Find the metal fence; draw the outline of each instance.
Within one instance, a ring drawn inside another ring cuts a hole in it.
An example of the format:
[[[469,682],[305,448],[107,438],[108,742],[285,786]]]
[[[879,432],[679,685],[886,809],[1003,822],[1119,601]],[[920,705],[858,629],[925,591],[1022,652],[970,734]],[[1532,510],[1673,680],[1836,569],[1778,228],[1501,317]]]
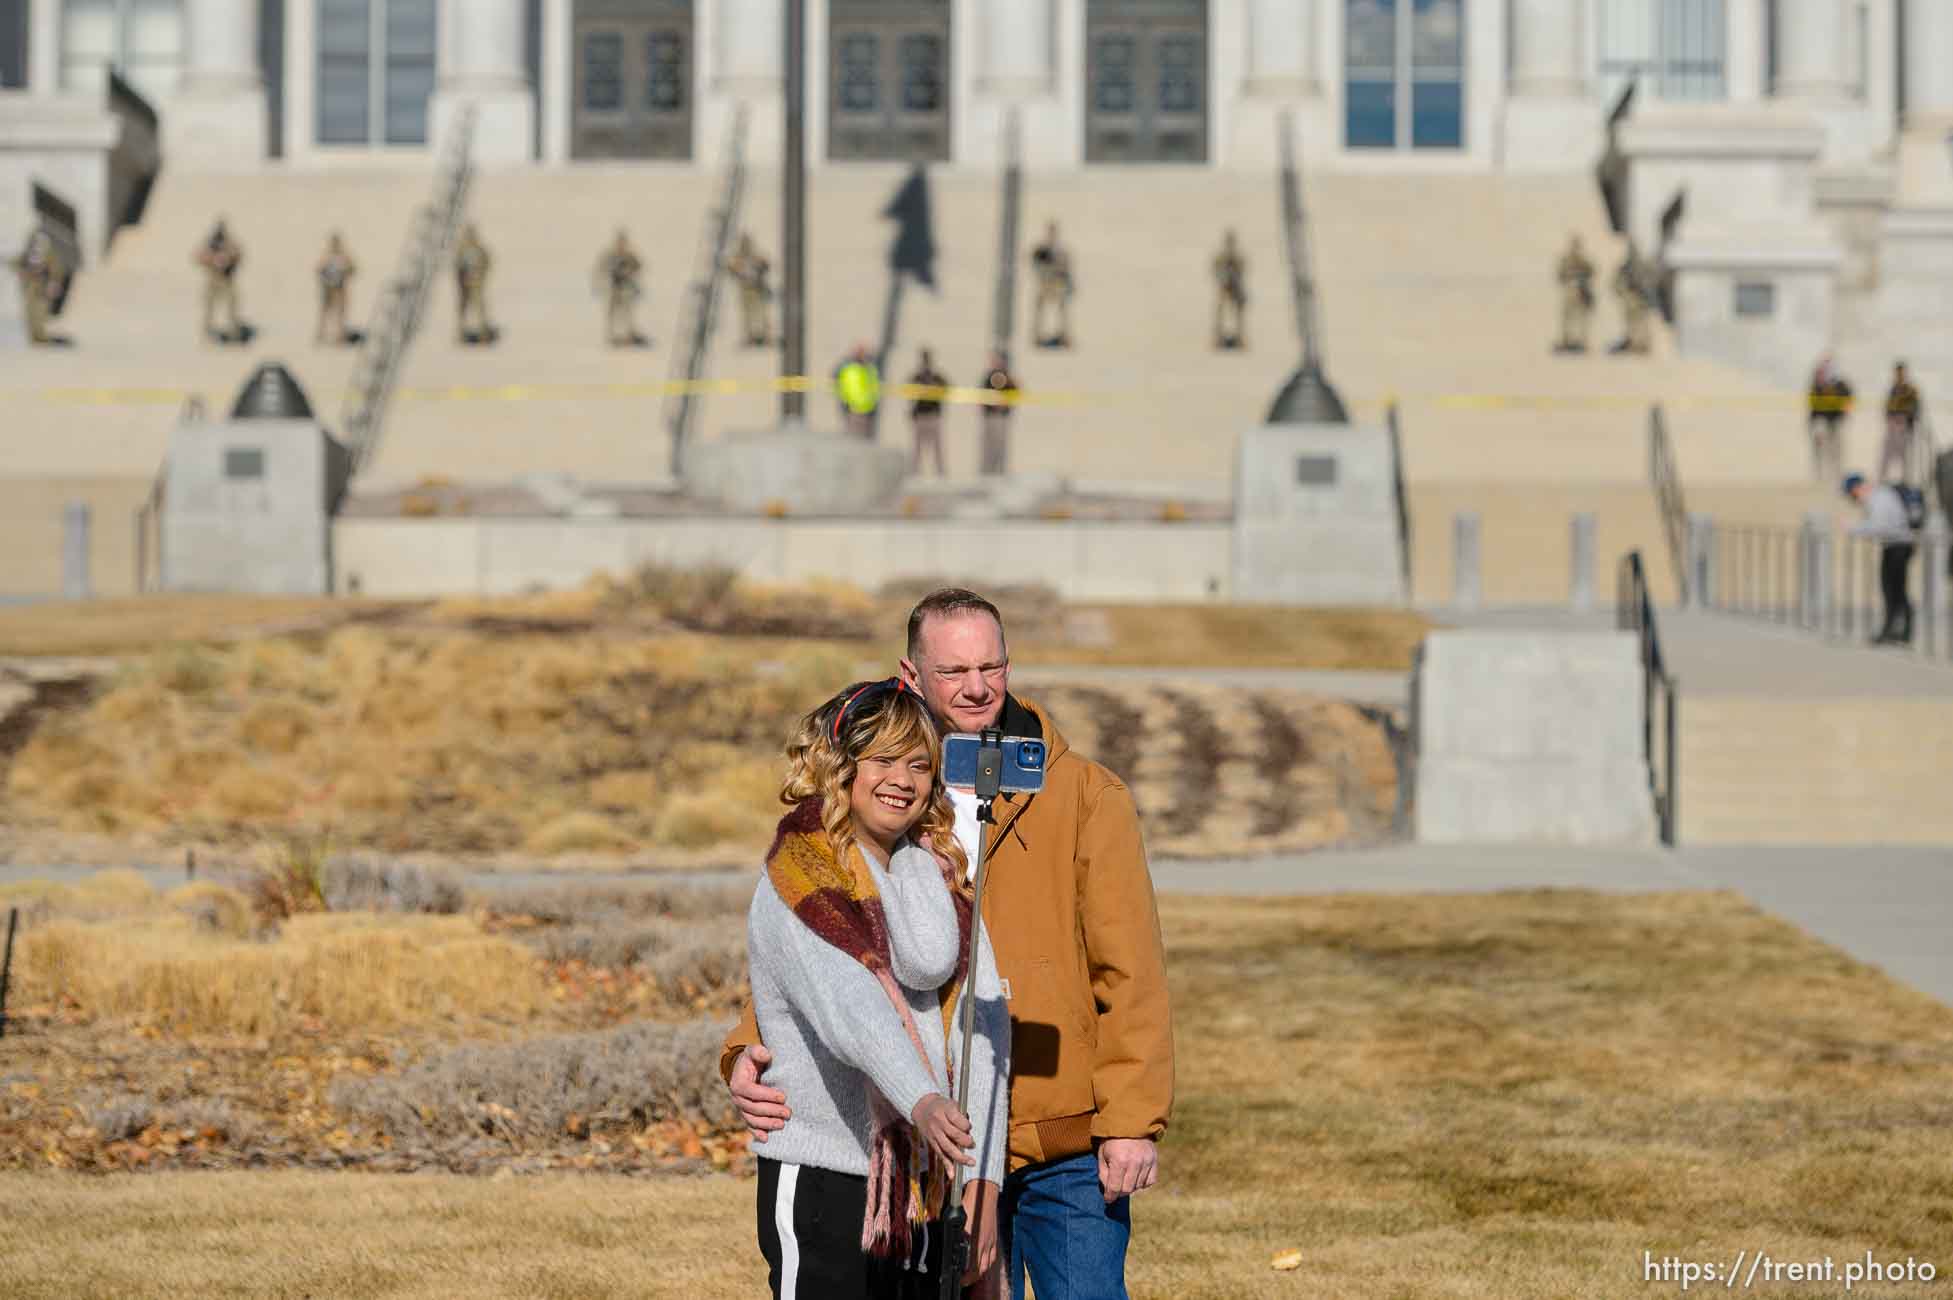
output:
[[[1904,562],[1906,593],[1912,609],[1909,641],[1914,653],[1953,661],[1953,609],[1949,609],[1949,563],[1953,563],[1953,541],[1937,517],[1911,537],[1908,555],[1887,557],[1891,542],[1838,530],[1828,518],[1814,517],[1798,528],[1726,523],[1698,515],[1689,520],[1689,568],[1692,602],[1700,607],[1764,620],[1846,642],[1866,642],[1889,630],[1880,574],[1884,565]]]

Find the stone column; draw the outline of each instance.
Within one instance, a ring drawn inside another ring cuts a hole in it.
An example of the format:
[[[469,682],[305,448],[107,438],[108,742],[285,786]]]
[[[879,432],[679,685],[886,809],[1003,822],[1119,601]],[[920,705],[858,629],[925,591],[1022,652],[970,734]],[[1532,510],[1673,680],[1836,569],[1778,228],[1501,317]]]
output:
[[[1953,383],[1953,373],[1936,361],[1953,347],[1953,331],[1944,308],[1953,291],[1953,69],[1944,56],[1953,38],[1953,6],[1942,0],[1901,0],[1906,101],[1896,160],[1896,194],[1880,230],[1878,314],[1887,337],[1903,338],[1924,383]]]
[[[60,91],[60,63],[61,0],[29,0],[29,52],[28,87],[35,94],[54,94]]]
[[[714,86],[735,94],[746,93],[779,94],[784,44],[784,13],[780,0],[719,0],[713,18],[718,32],[714,44]]]
[[[1906,94],[1900,150],[1900,206],[1953,207],[1953,91],[1953,64],[1945,55],[1953,46],[1953,7],[1942,0],[1903,0],[1903,57]]]
[[[184,7],[184,50],[186,58],[183,85],[189,91],[230,91],[258,89],[262,84],[258,55],[258,6],[251,0],[186,0]]]
[[[984,0],[980,8],[980,58],[978,86],[985,94],[1003,98],[1019,98],[1046,94],[1051,90],[1053,73],[1054,21],[1051,0]]]
[[[1515,96],[1579,97],[1587,94],[1583,5],[1567,0],[1514,0],[1511,12],[1512,30],[1511,93]]]
[[[173,165],[187,161],[193,167],[217,170],[242,169],[257,165],[268,153],[267,101],[259,61],[259,8],[255,0],[184,0],[182,37],[185,62],[181,87],[166,105],[159,105],[165,153]]]
[[[443,148],[463,107],[471,104],[477,112],[473,157],[480,163],[491,165],[525,162],[531,158],[535,105],[524,60],[525,25],[523,0],[468,0],[443,6],[440,19],[452,26],[440,42],[440,74],[431,109],[433,147]]]
[[[1247,0],[1247,88],[1251,93],[1277,95],[1307,95],[1316,93],[1319,83],[1316,62],[1316,17],[1314,0]]]
[[[1731,104],[1752,104],[1761,99],[1766,61],[1766,29],[1762,0],[1727,0],[1725,48],[1724,55],[1726,98]]]
[[[1783,99],[1830,105],[1846,99],[1848,92],[1846,13],[1843,0],[1799,0],[1794,4],[1778,6],[1776,97]]]
[[[1505,166],[1514,171],[1566,171],[1587,167],[1599,152],[1602,108],[1590,93],[1587,23],[1588,4],[1580,0],[1514,0],[1510,11],[1511,73],[1503,120]]]

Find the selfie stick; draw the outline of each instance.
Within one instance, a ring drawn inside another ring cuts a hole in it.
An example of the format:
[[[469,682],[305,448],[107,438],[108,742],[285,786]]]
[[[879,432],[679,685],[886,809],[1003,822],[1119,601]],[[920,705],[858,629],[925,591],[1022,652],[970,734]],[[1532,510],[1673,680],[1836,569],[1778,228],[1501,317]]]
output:
[[[994,824],[993,801],[1000,791],[1002,774],[1001,732],[993,728],[982,731],[978,750],[975,788],[978,820],[973,901],[965,984],[960,1005],[963,1068],[956,1079],[956,1106],[967,1118],[971,1053],[973,1044],[978,942],[981,926],[981,901],[987,865],[984,852],[985,827]],[[969,1262],[970,1246],[967,1237],[967,1218],[961,1201],[967,1167],[959,1163],[955,1168],[949,1204],[942,1217],[945,1248],[939,1294],[942,1300],[959,1300],[962,1289],[961,1278]]]

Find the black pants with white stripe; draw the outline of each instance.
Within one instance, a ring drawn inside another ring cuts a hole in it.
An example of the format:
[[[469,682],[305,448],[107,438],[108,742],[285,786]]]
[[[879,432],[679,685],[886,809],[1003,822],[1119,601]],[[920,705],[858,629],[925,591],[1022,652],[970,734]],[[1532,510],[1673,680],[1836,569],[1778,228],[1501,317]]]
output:
[[[862,1251],[860,1241],[866,1202],[866,1178],[761,1158],[758,1163],[757,1226],[772,1296],[784,1300],[936,1300],[942,1252],[940,1234],[932,1229],[917,1237],[914,1261],[874,1260]]]

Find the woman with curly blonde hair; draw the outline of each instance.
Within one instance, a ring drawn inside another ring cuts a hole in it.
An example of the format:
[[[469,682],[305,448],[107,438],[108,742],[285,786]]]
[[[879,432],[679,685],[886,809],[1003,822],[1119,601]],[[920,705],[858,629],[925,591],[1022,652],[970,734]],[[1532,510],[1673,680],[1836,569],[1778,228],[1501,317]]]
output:
[[[895,1297],[935,1295],[945,1247],[938,1225],[958,1163],[970,1169],[963,1200],[973,1249],[963,1282],[992,1290],[997,1282],[997,1201],[1004,1174],[1010,1024],[991,950],[964,879],[966,865],[941,772],[941,745],[923,699],[896,678],[853,685],[803,718],[789,746],[783,817],[748,916],[754,1011],[773,1058],[766,1077],[796,1100],[784,1126],[767,1136],[759,1164],[759,1237],[775,1297]],[[977,926],[976,1039],[966,1064],[957,1025],[972,924]],[[951,1101],[959,1071],[969,1068],[970,1116]]]

